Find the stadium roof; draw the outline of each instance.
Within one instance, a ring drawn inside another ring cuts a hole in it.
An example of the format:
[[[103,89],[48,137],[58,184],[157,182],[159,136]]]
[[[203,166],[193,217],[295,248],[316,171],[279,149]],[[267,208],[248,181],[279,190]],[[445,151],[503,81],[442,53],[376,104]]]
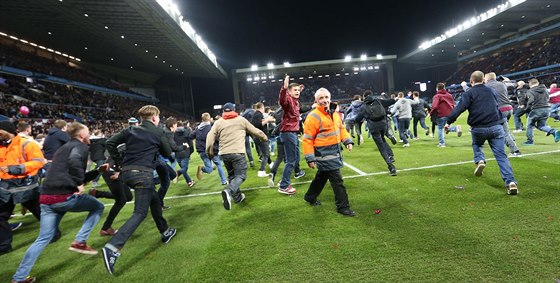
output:
[[[432,65],[454,63],[458,61],[458,56],[476,53],[476,51],[488,47],[516,34],[528,32],[539,26],[556,28],[560,22],[560,6],[557,0],[516,0],[507,2],[501,5],[511,5],[510,2],[519,3],[492,17],[483,20],[471,26],[469,22],[476,18],[467,19],[463,24],[456,26],[459,27],[464,24],[470,25],[466,29],[455,34],[452,28],[438,38],[434,38],[431,43],[427,41],[413,51],[404,56],[400,57],[399,62],[419,64],[428,64]],[[447,34],[452,36],[444,36]]]
[[[356,68],[371,68],[383,66],[396,60],[398,56],[394,55],[378,55],[370,57],[363,55],[363,57],[329,60],[308,62],[296,63],[289,63],[287,62],[282,65],[280,65],[254,66],[250,68],[236,69],[232,71],[234,79],[239,79],[243,80],[247,77],[256,76],[260,74],[265,75],[272,75],[282,77],[286,73],[293,76],[298,75],[325,74],[332,74],[342,72],[352,72]]]
[[[216,61],[215,57],[188,23],[179,24],[182,20],[182,16],[173,14],[170,4],[165,0],[103,0],[99,1],[79,0],[27,0],[23,1],[0,1],[0,32],[43,46],[80,59],[84,62],[106,65],[150,73],[156,73],[166,75],[180,75],[209,78],[226,78],[227,74]],[[186,29],[193,31],[187,35]]]

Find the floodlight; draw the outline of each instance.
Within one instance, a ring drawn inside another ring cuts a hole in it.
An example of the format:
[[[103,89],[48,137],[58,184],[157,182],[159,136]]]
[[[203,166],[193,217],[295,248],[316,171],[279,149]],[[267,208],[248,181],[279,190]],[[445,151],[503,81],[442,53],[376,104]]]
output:
[[[292,65],[290,63],[286,61],[286,62],[283,63],[284,67],[289,67]]]
[[[252,66],[251,64],[251,69],[252,71],[256,71],[258,68],[259,67],[255,64],[253,64]]]
[[[274,64],[272,63],[268,63],[267,66],[268,69],[273,69],[274,68]]]
[[[362,54],[360,57],[361,60],[366,60],[367,59],[367,55],[366,54]]]
[[[374,69],[377,70],[381,68],[379,66],[375,66]]]
[[[377,54],[376,57],[376,59],[380,60],[383,59],[383,55],[381,54]]]
[[[351,61],[352,57],[350,55],[346,55],[348,56],[345,56],[344,61],[347,62]]]

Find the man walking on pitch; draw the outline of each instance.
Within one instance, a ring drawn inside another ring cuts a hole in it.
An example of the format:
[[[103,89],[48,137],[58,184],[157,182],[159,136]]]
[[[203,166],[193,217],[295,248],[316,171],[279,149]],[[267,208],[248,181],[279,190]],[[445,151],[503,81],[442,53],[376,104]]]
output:
[[[341,141],[350,152],[353,146],[353,142],[350,135],[343,126],[341,118],[336,111],[337,105],[330,102],[330,92],[324,88],[320,88],[315,94],[315,102],[318,106],[309,113],[304,124],[303,147],[303,152],[309,167],[313,169],[318,168],[316,175],[304,197],[304,198],[310,205],[315,206],[321,205],[321,202],[317,199],[324,187],[328,179],[333,189],[335,197],[335,202],[338,213],[348,216],[355,216],[354,211],[350,209],[347,193],[345,188],[340,170],[343,165],[342,152],[340,143]]]

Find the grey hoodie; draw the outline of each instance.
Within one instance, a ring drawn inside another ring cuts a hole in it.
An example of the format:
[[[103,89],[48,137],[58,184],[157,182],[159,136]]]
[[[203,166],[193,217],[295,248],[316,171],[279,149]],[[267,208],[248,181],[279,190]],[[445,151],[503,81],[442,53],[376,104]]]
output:
[[[527,101],[528,109],[548,108],[550,107],[549,102],[549,94],[546,88],[543,84],[542,84],[535,87],[530,88],[527,92]]]
[[[410,105],[415,105],[419,103],[418,99],[413,100],[404,98],[400,98],[395,104],[395,106],[392,110],[392,114],[395,114],[398,110],[398,118],[401,119],[408,118],[408,119],[412,118],[412,106]]]

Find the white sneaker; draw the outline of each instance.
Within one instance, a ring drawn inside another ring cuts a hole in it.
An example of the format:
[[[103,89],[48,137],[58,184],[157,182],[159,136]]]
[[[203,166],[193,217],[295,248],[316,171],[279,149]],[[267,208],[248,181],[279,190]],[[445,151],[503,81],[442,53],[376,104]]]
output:
[[[258,177],[268,177],[269,175],[264,171],[258,171]]]
[[[411,144],[407,143],[402,146],[404,147],[410,147],[410,145]]]
[[[510,182],[507,189],[507,194],[510,195],[517,195],[519,192],[517,185],[515,182]]]
[[[270,173],[268,176],[268,186],[270,187],[274,187],[274,174]]]
[[[482,159],[481,161],[479,161],[476,168],[475,167],[474,175],[478,177],[482,176],[483,175],[483,171],[485,167],[485,163]]]
[[[520,129],[516,129],[516,130],[511,131],[514,133],[521,133],[524,131]]]

